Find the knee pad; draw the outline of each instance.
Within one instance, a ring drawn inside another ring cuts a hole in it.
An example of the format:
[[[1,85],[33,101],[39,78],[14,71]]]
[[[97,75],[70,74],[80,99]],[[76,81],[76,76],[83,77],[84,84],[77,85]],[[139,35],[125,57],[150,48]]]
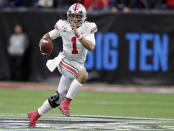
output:
[[[59,99],[59,93],[57,91],[56,94],[52,96],[49,97],[48,100],[49,103],[52,108],[55,108],[59,106],[59,103],[57,103]]]

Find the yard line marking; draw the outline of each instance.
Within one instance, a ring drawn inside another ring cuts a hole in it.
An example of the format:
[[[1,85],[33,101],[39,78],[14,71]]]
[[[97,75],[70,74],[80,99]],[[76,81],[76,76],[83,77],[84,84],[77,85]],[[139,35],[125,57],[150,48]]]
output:
[[[151,118],[131,117],[112,116],[108,116],[88,115],[73,115],[69,117],[66,117],[62,115],[43,115],[41,119],[37,122],[36,126],[38,127],[37,129],[33,129],[33,131],[40,131],[46,129],[48,129],[52,131],[54,130],[73,131],[79,131],[84,130],[88,131],[95,130],[154,130],[158,129],[161,130],[174,129],[174,125],[172,126],[165,126],[164,123],[165,123],[169,122],[174,123],[174,119]],[[26,128],[28,128],[28,119],[23,119],[28,117],[26,114],[0,114],[0,129],[11,130],[21,131]],[[18,119],[14,118],[15,117],[22,117],[24,118]],[[163,125],[160,125],[160,123],[163,123]],[[14,117],[12,118],[9,117]]]
[[[158,118],[152,118],[136,117],[131,117],[115,116],[103,116],[99,115],[101,116],[97,115],[72,115],[69,117],[62,115],[46,114],[48,115],[42,115],[42,119],[43,117],[52,118],[61,118],[65,119],[63,118],[67,119],[65,118],[70,119],[81,119],[79,118],[86,119],[91,119],[95,120],[94,119],[98,120],[102,119],[100,120],[106,119],[113,120],[117,119],[115,120],[153,120],[165,122],[164,121],[170,122],[174,122],[174,119]],[[5,117],[26,117],[27,119],[27,114],[22,114],[6,113],[2,113],[4,114],[0,114],[0,118]]]

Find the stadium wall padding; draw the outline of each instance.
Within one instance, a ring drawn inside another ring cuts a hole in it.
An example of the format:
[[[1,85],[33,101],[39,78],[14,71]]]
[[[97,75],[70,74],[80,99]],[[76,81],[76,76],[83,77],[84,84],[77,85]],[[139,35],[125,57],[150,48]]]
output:
[[[173,54],[174,50],[174,12],[154,12],[140,11],[142,12],[118,13],[113,13],[109,12],[101,13],[88,13],[88,21],[95,21],[98,27],[98,31],[96,34],[96,48],[94,52],[89,52],[85,66],[89,73],[89,82],[104,82],[109,83],[130,84],[173,85],[174,83],[174,58]],[[54,40],[54,49],[51,55],[47,57],[42,56],[40,53],[38,44],[42,36],[53,28],[58,19],[62,18],[66,20],[66,11],[52,10],[12,10],[4,10],[0,11],[0,80],[9,80],[10,74],[9,57],[6,50],[10,34],[13,32],[13,28],[15,24],[20,24],[24,26],[24,31],[29,35],[30,45],[25,55],[25,62],[26,70],[24,74],[25,81],[44,81],[54,77],[58,77],[61,75],[57,70],[52,73],[48,71],[45,65],[47,59],[51,59],[59,53],[62,49],[62,43],[61,38]]]

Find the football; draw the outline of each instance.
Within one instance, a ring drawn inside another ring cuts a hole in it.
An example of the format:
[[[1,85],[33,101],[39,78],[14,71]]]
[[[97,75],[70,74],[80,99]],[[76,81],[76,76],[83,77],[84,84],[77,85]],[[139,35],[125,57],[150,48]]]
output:
[[[51,39],[49,38],[44,38],[42,39],[41,39],[39,44],[40,46],[40,50],[43,55],[50,55],[53,49],[53,44]]]

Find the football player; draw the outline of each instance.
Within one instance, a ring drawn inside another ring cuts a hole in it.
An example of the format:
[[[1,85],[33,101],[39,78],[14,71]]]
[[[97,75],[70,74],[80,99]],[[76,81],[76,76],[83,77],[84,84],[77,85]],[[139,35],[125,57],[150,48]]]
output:
[[[51,31],[44,35],[42,39],[44,38],[55,39],[60,36],[61,38],[62,36],[63,44],[63,52],[59,53],[58,57],[52,60],[48,60],[47,65],[47,66],[52,72],[57,66],[59,71],[62,74],[57,91],[54,95],[49,97],[36,111],[31,112],[28,114],[29,122],[29,127],[34,128],[36,127],[36,123],[39,117],[41,116],[52,109],[58,107],[62,113],[63,114],[67,116],[71,115],[70,114],[70,110],[69,108],[71,101],[80,89],[80,88],[86,81],[88,77],[88,74],[84,66],[84,64],[88,50],[93,51],[95,47],[95,39],[94,35],[97,30],[97,27],[95,23],[89,22],[86,21],[87,16],[86,18],[87,13],[85,8],[82,4],[76,3],[72,5],[71,5],[67,12],[67,20],[64,20],[60,19],[55,25],[55,29]]]

